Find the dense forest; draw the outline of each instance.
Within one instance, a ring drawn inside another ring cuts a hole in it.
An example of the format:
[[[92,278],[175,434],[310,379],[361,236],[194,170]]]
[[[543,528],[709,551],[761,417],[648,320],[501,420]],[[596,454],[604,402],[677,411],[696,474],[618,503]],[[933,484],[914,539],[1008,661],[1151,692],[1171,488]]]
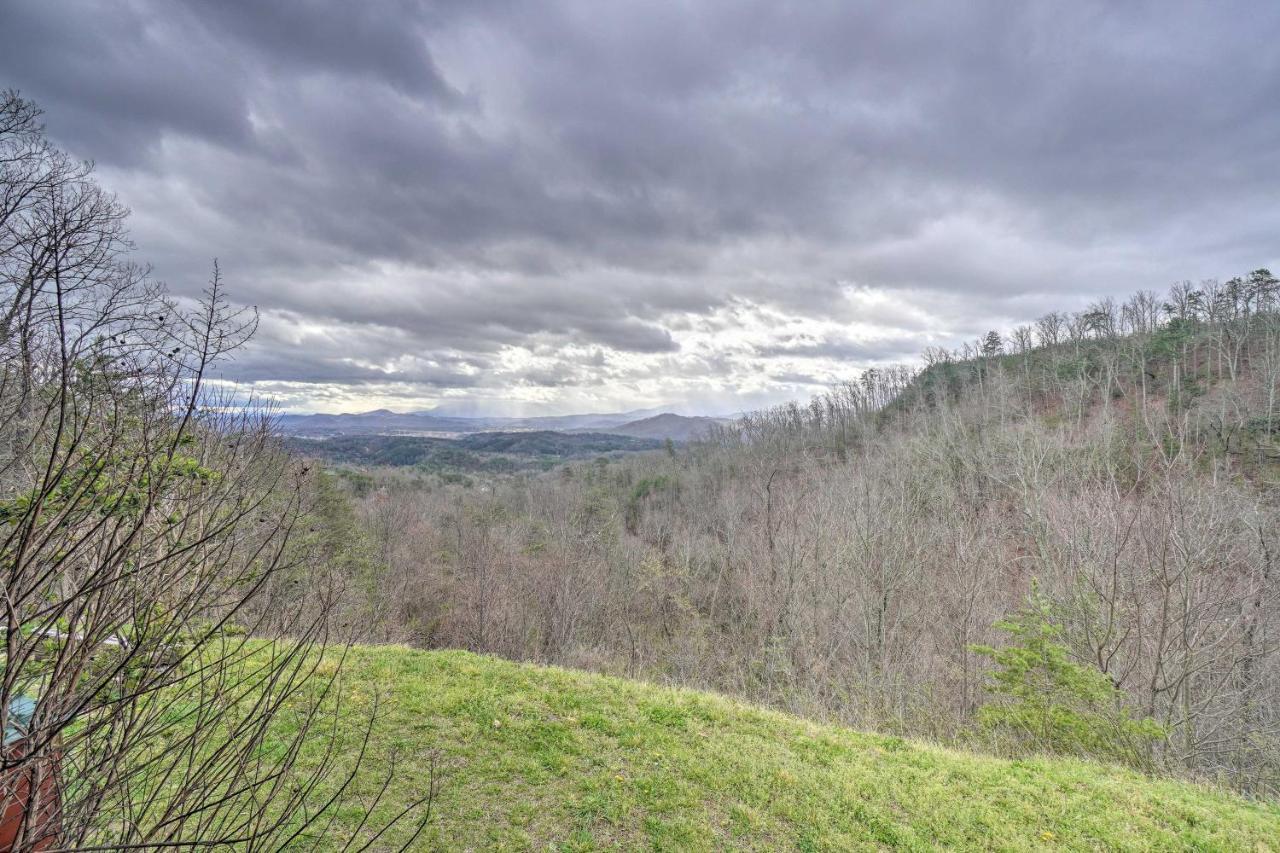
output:
[[[351,435],[312,439],[289,439],[288,446],[296,452],[339,464],[365,466],[413,466],[424,472],[437,472],[448,475],[479,472],[495,474],[534,469],[547,470],[565,459],[658,449],[664,446],[659,440],[601,433],[571,433],[537,430],[514,432],[480,432],[453,438],[389,435]]]
[[[1262,269],[1225,282],[1179,283],[1166,295],[1144,292],[985,337],[957,352],[930,351],[921,367],[876,368],[810,402],[752,414],[679,451],[570,463],[544,474],[496,479],[480,489],[383,468],[332,481],[334,528],[359,545],[343,557],[356,584],[352,600],[374,639],[461,648],[721,690],[805,714],[1004,751],[1041,750],[1078,753],[1219,779],[1256,792],[1280,790],[1280,622],[1276,557],[1280,544],[1280,318],[1276,277]]]

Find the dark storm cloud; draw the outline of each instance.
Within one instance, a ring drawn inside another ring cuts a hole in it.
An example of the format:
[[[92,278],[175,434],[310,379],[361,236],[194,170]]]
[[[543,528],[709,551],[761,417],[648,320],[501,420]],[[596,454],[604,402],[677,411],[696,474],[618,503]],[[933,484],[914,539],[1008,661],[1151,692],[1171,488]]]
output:
[[[410,0],[389,0],[381,3],[287,2],[262,3],[257,0],[222,0],[187,4],[192,17],[239,46],[256,53],[261,60],[287,70],[290,66],[316,73],[365,75],[388,83],[407,94],[448,101],[457,96],[442,77],[424,40],[437,16],[432,14],[429,6]]]
[[[1280,8],[1273,3],[1085,2],[1075,4],[774,2],[518,3],[413,0],[269,2],[6,0],[0,7],[0,85],[15,85],[46,107],[51,134],[76,154],[97,159],[102,177],[133,209],[138,248],[178,293],[195,293],[218,255],[240,300],[264,309],[263,335],[227,371],[237,379],[288,389],[289,404],[349,402],[381,383],[387,399],[409,399],[535,388],[546,406],[722,396],[737,388],[746,399],[793,392],[800,378],[910,355],[913,345],[949,343],[1097,296],[1280,263]]]

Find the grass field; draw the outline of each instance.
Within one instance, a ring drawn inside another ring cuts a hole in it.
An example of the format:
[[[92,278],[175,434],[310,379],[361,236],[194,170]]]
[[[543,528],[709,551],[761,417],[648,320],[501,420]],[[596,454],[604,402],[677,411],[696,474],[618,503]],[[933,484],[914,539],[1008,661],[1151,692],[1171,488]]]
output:
[[[388,815],[426,789],[433,753],[440,787],[429,824],[412,849],[537,850],[652,849],[656,850],[1067,849],[1280,850],[1280,806],[1247,801],[1222,791],[1070,759],[1004,760],[818,724],[742,704],[718,696],[454,652],[420,652],[398,647],[363,647],[351,655],[340,684],[346,715],[354,730],[379,696],[380,714],[358,786],[367,793],[383,778],[392,755],[396,756],[396,783],[375,815]],[[340,814],[337,826],[356,827],[363,811],[351,805]],[[396,832],[377,841],[393,847]]]

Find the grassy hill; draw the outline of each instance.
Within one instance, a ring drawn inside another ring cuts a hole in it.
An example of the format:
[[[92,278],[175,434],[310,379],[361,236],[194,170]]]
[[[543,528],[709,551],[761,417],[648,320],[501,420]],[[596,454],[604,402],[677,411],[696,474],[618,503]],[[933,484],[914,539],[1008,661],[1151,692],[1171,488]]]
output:
[[[1069,759],[1010,761],[823,725],[707,694],[558,669],[523,665],[462,652],[419,652],[400,647],[356,648],[342,679],[344,711],[354,731],[379,697],[380,716],[359,785],[366,793],[377,789],[394,754],[397,779],[377,813],[387,817],[427,788],[433,752],[440,786],[429,826],[412,849],[537,850],[657,849],[661,850],[1032,849],[1280,850],[1280,805],[1255,803],[1215,789]],[[352,831],[362,816],[352,807],[339,815],[338,825]]]

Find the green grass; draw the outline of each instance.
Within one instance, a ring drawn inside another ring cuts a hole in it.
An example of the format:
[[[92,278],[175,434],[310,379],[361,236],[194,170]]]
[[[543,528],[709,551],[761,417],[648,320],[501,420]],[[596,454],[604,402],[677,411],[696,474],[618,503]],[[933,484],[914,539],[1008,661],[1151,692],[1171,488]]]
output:
[[[427,788],[431,755],[437,755],[439,790],[428,827],[412,849],[543,850],[651,849],[656,850],[1065,849],[1280,850],[1280,806],[1251,802],[1223,791],[1071,759],[1003,760],[815,723],[711,695],[552,668],[530,666],[459,652],[421,652],[398,647],[360,647],[350,656],[341,684],[344,712],[354,731],[378,695],[381,709],[358,788],[367,794],[381,781],[394,754],[396,782],[376,814],[384,817]],[[337,827],[356,827],[362,810],[350,805],[340,814]]]

